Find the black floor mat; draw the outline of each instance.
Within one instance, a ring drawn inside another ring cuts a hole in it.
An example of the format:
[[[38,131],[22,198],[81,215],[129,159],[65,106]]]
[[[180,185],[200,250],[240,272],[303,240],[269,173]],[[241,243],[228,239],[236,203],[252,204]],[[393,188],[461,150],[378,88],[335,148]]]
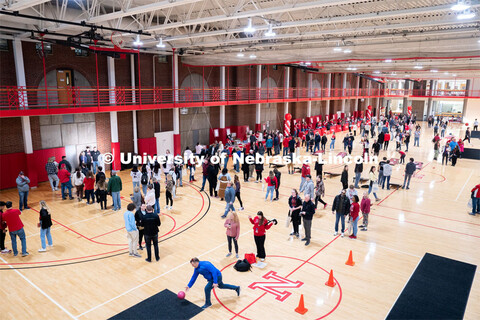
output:
[[[463,319],[469,295],[473,281],[476,269],[476,265],[474,265],[426,253],[392,308],[386,319],[390,320],[397,319]],[[470,303],[477,303],[473,301]]]
[[[147,319],[170,320],[191,319],[203,310],[202,308],[186,300],[182,300],[178,299],[177,294],[167,289],[166,289],[112,317],[110,319],[116,320]]]
[[[465,159],[469,159],[480,160],[480,149],[466,148],[464,148],[464,153],[462,154],[462,158]]]

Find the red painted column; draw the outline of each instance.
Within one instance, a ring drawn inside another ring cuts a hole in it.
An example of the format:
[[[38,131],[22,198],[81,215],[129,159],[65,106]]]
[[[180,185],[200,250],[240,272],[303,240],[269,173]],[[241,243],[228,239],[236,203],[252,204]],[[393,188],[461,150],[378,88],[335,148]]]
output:
[[[256,123],[255,126],[255,131],[262,131],[262,128],[261,123]]]
[[[182,154],[181,149],[181,135],[179,134],[175,134],[173,135],[174,145],[174,154],[176,155],[180,155]]]
[[[226,132],[226,128],[219,128],[219,138],[225,145],[226,141],[226,136],[227,136]]]
[[[118,142],[111,142],[111,152],[113,156],[113,161],[111,164],[111,169],[114,170],[118,171],[121,170],[121,165],[120,154],[121,156],[120,147],[120,143]]]

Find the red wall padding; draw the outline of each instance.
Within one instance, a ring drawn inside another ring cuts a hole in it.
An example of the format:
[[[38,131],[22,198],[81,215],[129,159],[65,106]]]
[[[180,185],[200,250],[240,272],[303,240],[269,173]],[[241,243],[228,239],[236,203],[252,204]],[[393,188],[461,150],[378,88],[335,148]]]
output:
[[[25,170],[26,172],[26,158],[25,153],[18,153],[6,154],[0,155],[0,189],[4,189],[9,188],[16,187],[16,179],[20,171]]]
[[[139,155],[143,155],[143,153],[147,153],[147,155],[151,155],[152,156],[157,153],[156,144],[156,139],[157,138],[154,137],[150,138],[144,138],[138,139],[138,153]]]
[[[39,150],[34,151],[35,165],[33,168],[27,168],[26,155],[25,153],[16,153],[0,155],[0,189],[16,187],[16,183],[15,181],[20,171],[24,171],[28,175],[29,169],[37,172],[38,182],[48,181],[47,172],[46,174],[45,165],[49,157],[55,156],[57,162],[61,162],[61,158],[65,153],[65,147],[60,148],[56,148]],[[31,184],[30,186],[35,186]]]

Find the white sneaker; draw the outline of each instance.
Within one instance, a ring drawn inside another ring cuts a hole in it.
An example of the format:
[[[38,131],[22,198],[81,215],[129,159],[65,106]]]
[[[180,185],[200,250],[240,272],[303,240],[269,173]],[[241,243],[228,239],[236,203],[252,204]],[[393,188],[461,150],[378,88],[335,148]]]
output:
[[[226,257],[229,257],[233,254],[231,252],[227,254]]]
[[[262,258],[262,259],[259,260],[262,262],[264,262],[266,260]]]
[[[239,210],[240,211],[244,210],[244,208],[242,207],[240,207]]]
[[[37,251],[39,252],[47,252],[45,251],[47,250],[42,248]]]
[[[332,235],[337,236],[338,234],[338,232],[336,232]]]
[[[53,247],[53,244],[48,244],[50,245],[46,245],[49,247]]]
[[[7,254],[13,251],[9,250],[11,249],[6,248],[0,252],[3,254]]]
[[[342,239],[344,237],[344,233],[342,231],[341,235]]]

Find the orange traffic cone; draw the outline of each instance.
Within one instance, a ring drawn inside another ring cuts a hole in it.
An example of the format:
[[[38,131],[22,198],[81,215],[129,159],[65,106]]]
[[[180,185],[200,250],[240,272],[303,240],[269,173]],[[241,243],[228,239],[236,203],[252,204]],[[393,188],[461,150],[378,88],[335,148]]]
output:
[[[345,264],[350,266],[354,266],[355,265],[355,261],[354,263],[352,255],[352,251],[351,249],[349,255],[348,259]]]
[[[303,315],[309,310],[304,307],[304,299],[303,294],[302,294],[300,299],[298,307],[295,310],[296,312],[301,314]]]
[[[324,284],[331,287],[334,287],[336,285],[334,281],[333,274],[333,270],[330,271],[330,272],[328,281]]]

